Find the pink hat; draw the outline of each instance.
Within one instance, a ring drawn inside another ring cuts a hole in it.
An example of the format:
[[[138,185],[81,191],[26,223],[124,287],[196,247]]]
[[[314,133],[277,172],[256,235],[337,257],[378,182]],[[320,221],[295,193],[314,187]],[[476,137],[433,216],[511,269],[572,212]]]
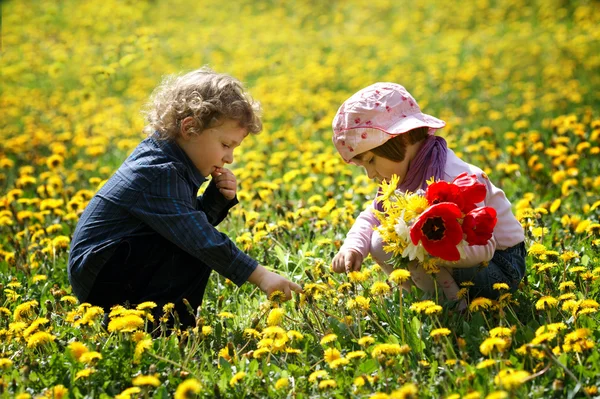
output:
[[[430,127],[429,133],[433,134],[436,130],[445,126],[445,122],[429,115],[422,113],[416,101],[404,87],[396,83],[379,82],[360,90],[344,102],[337,112],[332,124],[334,134],[333,143],[344,160],[348,162],[355,156],[384,144],[388,140],[398,135],[420,127]]]

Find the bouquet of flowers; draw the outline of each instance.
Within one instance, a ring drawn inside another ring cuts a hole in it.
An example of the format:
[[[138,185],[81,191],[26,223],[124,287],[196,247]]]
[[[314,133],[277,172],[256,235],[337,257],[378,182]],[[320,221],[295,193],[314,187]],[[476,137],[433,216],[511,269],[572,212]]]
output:
[[[385,244],[383,249],[394,256],[411,260],[417,259],[423,264],[428,263],[434,266],[439,260],[450,261],[457,261],[464,257],[463,247],[475,245],[485,245],[491,238],[496,222],[496,211],[490,207],[477,207],[477,203],[482,202],[486,196],[486,186],[478,181],[475,175],[464,172],[449,183],[445,181],[429,181],[426,191],[420,190],[415,193],[402,193],[397,190],[398,177],[394,175],[389,182],[383,182],[378,200],[382,203],[383,212],[375,212],[382,225],[377,228]]]

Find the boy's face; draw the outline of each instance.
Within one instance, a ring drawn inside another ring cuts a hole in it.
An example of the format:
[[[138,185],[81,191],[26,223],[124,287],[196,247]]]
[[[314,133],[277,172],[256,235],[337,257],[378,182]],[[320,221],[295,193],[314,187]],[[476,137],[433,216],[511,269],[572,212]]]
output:
[[[205,177],[207,177],[226,164],[231,164],[233,161],[233,150],[240,145],[243,140],[247,135],[247,130],[239,126],[239,122],[232,120],[225,120],[222,124],[206,129],[199,134],[194,134],[189,132],[188,128],[193,119],[190,122],[187,118],[182,121],[181,134],[176,140],[178,144],[192,161],[201,174]]]

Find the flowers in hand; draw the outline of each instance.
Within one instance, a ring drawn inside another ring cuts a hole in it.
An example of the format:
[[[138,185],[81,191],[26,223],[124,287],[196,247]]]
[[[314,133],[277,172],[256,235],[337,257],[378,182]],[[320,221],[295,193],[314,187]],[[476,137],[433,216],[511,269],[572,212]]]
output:
[[[485,199],[487,191],[485,185],[478,181],[476,177],[465,172],[455,178],[452,182],[440,181],[430,183],[425,192],[415,193],[400,193],[391,189],[397,186],[397,182],[394,178],[382,188],[385,195],[381,199],[385,212],[377,215],[381,222],[378,229],[385,243],[384,250],[411,260],[416,258],[422,262],[427,258],[437,258],[448,261],[457,261],[461,259],[461,251],[464,246],[485,245],[491,239],[497,219],[496,211],[490,207],[480,207],[476,205]]]

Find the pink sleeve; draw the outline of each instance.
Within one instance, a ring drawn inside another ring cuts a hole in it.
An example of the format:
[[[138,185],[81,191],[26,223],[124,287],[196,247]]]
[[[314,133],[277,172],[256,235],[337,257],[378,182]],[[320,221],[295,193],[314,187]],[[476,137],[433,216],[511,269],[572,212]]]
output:
[[[373,228],[381,224],[372,211],[372,206],[370,206],[360,214],[347,234],[346,238],[343,245],[340,250],[353,250],[360,253],[364,259],[368,256],[370,247],[371,239],[373,232]]]
[[[464,258],[456,262],[444,262],[443,265],[448,267],[457,268],[467,268],[476,266],[483,262],[487,262],[491,260],[496,250],[496,241],[493,236],[486,245],[464,246]]]

